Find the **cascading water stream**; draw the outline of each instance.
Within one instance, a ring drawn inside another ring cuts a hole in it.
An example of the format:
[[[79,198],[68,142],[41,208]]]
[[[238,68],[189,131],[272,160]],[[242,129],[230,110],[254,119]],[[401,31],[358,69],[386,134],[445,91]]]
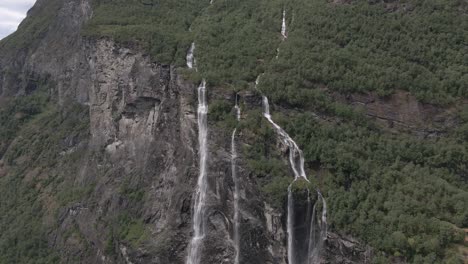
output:
[[[283,41],[287,39],[287,33],[286,16],[286,11],[284,8],[283,10],[282,24],[281,31],[282,39]],[[280,48],[278,47],[276,50],[276,55],[275,59],[278,59],[279,57],[280,52]]]
[[[236,117],[237,121],[240,121],[241,115],[241,110],[238,104],[238,97],[236,93],[236,105],[235,103]]]
[[[287,224],[288,244],[287,242],[288,250],[288,263],[291,264],[295,263],[295,259],[294,238],[294,203],[292,191],[292,184],[288,186],[288,200],[287,205],[288,207]]]
[[[303,154],[299,147],[285,131],[273,121],[270,112],[269,102],[267,97],[263,96],[264,117],[271,123],[279,135],[281,140],[289,149],[289,161],[295,177],[293,182],[288,187],[288,209],[287,223],[288,245],[288,264],[296,264],[296,254],[294,228],[295,217],[294,210],[294,203],[292,187],[295,181],[302,178],[308,182],[304,167],[304,161]],[[313,207],[312,214],[309,220],[310,224],[307,229],[309,233],[307,237],[306,246],[306,254],[305,258],[300,258],[299,264],[314,264],[319,261],[320,251],[327,234],[327,218],[326,220],[327,209],[326,202],[319,190],[317,190],[317,197],[322,203],[322,213],[320,221],[320,237],[316,237],[316,231],[315,222],[317,201]],[[284,42],[287,38],[286,11],[287,10],[283,9],[282,25],[281,30],[282,39]],[[310,193],[308,188],[307,190],[307,206],[306,219],[310,212]],[[255,88],[256,90],[260,80],[260,76],[258,76],[255,82]],[[280,50],[278,46],[277,51],[276,59],[278,59]]]
[[[195,63],[194,53],[195,49],[195,43],[192,43],[190,48],[189,49],[187,53],[186,60],[187,67],[190,69],[194,68],[196,66]]]
[[[295,178],[292,184],[288,186],[287,221],[288,247],[288,264],[296,264],[297,260],[296,259],[297,251],[295,247],[294,222],[295,217],[294,212],[294,201],[292,189],[294,182],[301,178],[309,182],[306,175],[304,167],[304,161],[303,154],[295,141],[278,125],[273,121],[270,112],[269,102],[267,97],[263,96],[264,116],[272,125],[280,137],[281,141],[289,148],[289,160],[291,168],[294,172]],[[326,238],[327,228],[326,216],[327,212],[326,202],[321,193],[317,189],[317,196],[322,205],[322,212],[319,229],[320,229],[320,236],[316,237],[316,229],[315,225],[316,211],[316,203],[314,206],[312,214],[310,227],[308,227],[309,233],[307,241],[307,253],[305,257],[307,264],[313,264],[318,262],[323,242]],[[309,194],[307,200],[310,202]],[[257,78],[256,85],[258,85],[258,80]]]
[[[235,139],[237,128],[235,128],[232,134],[231,143],[231,169],[234,186],[234,233],[233,238],[234,246],[236,251],[235,260],[234,264],[239,264],[240,252],[240,241],[239,228],[240,224],[239,213],[239,180],[237,177],[237,169],[236,165],[237,153]],[[240,107],[239,107],[236,93],[236,102],[235,106],[236,114],[237,121],[240,121],[241,113]]]
[[[291,169],[293,170],[295,178],[293,182],[300,178],[304,179],[308,182],[305,172],[304,167],[304,160],[302,152],[298,146],[286,132],[278,125],[273,121],[270,112],[269,102],[267,97],[263,95],[264,116],[273,126],[278,134],[279,134],[282,141],[289,149],[289,158]],[[288,264],[295,264],[294,232],[294,203],[292,189],[292,183],[288,188],[288,197],[287,208],[288,214],[287,219],[288,249]]]
[[[318,195],[322,202],[322,207],[321,226],[321,232],[325,233],[326,234],[321,234],[321,236],[326,235],[327,231],[327,206],[326,201],[323,197],[320,191],[316,191],[318,192]]]
[[[289,158],[290,164],[295,176],[295,180],[302,178],[308,182],[308,180],[304,168],[304,161],[303,154],[299,147],[285,131],[278,125],[273,121],[270,112],[269,102],[267,97],[263,96],[264,116],[273,126],[278,134],[279,134],[282,141],[289,149]]]
[[[281,33],[282,36],[284,41],[287,37],[287,33],[286,20],[286,10],[283,10],[282,24]]]
[[[197,189],[195,195],[195,199],[193,215],[193,236],[189,248],[189,252],[186,264],[200,264],[200,248],[206,232],[205,213],[206,200],[208,185],[206,176],[207,146],[207,136],[208,132],[207,123],[207,119],[208,107],[206,97],[206,83],[204,79],[198,88],[198,118],[199,140],[199,163],[200,170],[197,185]]]
[[[320,252],[323,246],[323,242],[325,241],[327,234],[327,205],[325,200],[320,192],[321,191],[317,191],[318,197],[319,199],[316,204],[314,204],[311,227],[309,235],[309,240],[307,260],[307,264],[312,264],[319,263],[320,259]],[[318,225],[320,229],[320,233],[318,237],[317,237],[315,225],[316,213],[316,207],[318,202],[322,202],[322,213],[320,221]]]
[[[308,252],[308,256],[307,258],[308,264],[312,264],[316,262],[316,242],[317,240],[315,230],[316,232],[315,225],[316,211],[316,207],[317,203],[315,203],[313,207],[312,215],[311,220],[311,224],[309,232],[309,239]]]

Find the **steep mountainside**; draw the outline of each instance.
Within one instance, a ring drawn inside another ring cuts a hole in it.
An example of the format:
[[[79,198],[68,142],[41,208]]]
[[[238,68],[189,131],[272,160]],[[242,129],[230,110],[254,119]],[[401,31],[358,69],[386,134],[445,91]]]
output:
[[[464,231],[468,226],[468,5],[466,1],[426,0],[391,1],[259,0],[219,1],[119,0],[38,0],[16,32],[0,42],[0,263],[190,263],[294,264],[313,263],[463,263],[468,261],[468,246]]]

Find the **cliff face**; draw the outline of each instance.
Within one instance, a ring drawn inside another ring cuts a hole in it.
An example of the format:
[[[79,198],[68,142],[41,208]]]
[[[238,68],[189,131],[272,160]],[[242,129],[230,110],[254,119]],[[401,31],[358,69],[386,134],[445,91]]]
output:
[[[57,252],[61,263],[184,263],[192,230],[192,200],[198,176],[198,153],[196,109],[196,85],[184,79],[176,67],[152,62],[148,56],[136,48],[122,46],[109,39],[83,39],[80,34],[81,27],[92,15],[91,3],[87,0],[66,0],[60,3],[42,35],[21,49],[12,49],[4,42],[0,50],[0,97],[4,100],[20,95],[33,94],[41,82],[52,87],[47,91],[62,114],[66,115],[68,104],[79,103],[89,117],[81,119],[89,128],[88,133],[75,139],[68,136],[60,140],[66,141],[54,165],[46,169],[37,161],[25,167],[20,176],[28,175],[23,181],[33,178],[57,180],[57,187],[51,189],[38,185],[33,188],[39,192],[38,199],[46,209],[41,221],[47,227],[45,234],[48,246]],[[231,176],[230,132],[210,122],[208,141],[209,157],[208,172],[207,236],[203,248],[203,263],[233,263],[235,253],[232,240],[233,226],[233,180]],[[238,174],[241,184],[241,253],[244,264],[265,263],[286,263],[286,240],[285,213],[283,209],[274,209],[266,203],[253,176],[244,159],[240,156]],[[369,263],[371,249],[353,240],[344,239],[330,231],[321,262],[334,263]],[[11,177],[25,155],[5,160],[18,144],[14,139],[0,161],[0,178]],[[41,0],[31,10],[29,16],[33,17],[48,9],[53,1]],[[216,98],[234,104],[232,94],[216,94],[209,92],[209,100]],[[56,192],[68,185],[64,195],[71,198],[60,201]],[[245,98],[246,104],[257,104],[259,97]],[[240,135],[238,146],[247,144]],[[280,153],[287,165],[286,153]],[[75,156],[72,167],[68,159]]]
[[[192,101],[194,87],[180,79],[172,67],[152,64],[142,54],[118,47],[112,42],[103,40],[85,47],[88,61],[86,72],[82,76],[89,79],[80,83],[89,89],[90,135],[87,152],[93,158],[84,158],[82,167],[74,181],[78,184],[86,185],[95,184],[93,194],[84,202],[80,202],[80,208],[87,209],[65,213],[61,217],[63,232],[69,228],[70,223],[77,223],[86,240],[95,246],[91,256],[94,262],[100,261],[114,263],[115,257],[105,255],[104,249],[108,240],[112,240],[112,224],[107,224],[128,214],[131,219],[139,219],[130,225],[136,228],[137,223],[143,226],[137,240],[144,236],[147,249],[143,248],[140,257],[132,256],[136,253],[116,241],[108,246],[108,251],[113,248],[117,253],[118,259],[144,263],[149,261],[159,263],[180,262],[183,256],[167,250],[170,246],[175,251],[183,251],[189,231],[191,187],[196,180],[197,170],[197,152],[195,127],[196,123]],[[67,245],[67,241],[57,243],[58,248]]]

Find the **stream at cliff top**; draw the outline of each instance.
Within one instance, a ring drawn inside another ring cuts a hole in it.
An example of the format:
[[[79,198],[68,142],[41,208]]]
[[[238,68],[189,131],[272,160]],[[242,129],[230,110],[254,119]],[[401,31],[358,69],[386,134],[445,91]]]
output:
[[[234,264],[239,264],[240,252],[240,242],[239,227],[240,223],[239,214],[239,180],[237,177],[237,164],[236,166],[237,153],[235,140],[237,129],[236,127],[233,131],[231,141],[231,169],[234,186],[234,228],[233,241],[236,252]],[[236,114],[237,121],[240,121],[241,113],[240,108],[238,104],[238,97],[236,93],[236,102],[235,106]]]
[[[193,212],[193,236],[189,247],[189,251],[186,264],[199,264],[201,257],[200,251],[206,232],[205,212],[207,191],[208,187],[206,162],[207,164],[207,136],[208,132],[207,123],[207,119],[208,107],[206,97],[206,82],[204,79],[198,88],[198,118],[199,140],[199,174],[195,196],[195,200]]]
[[[312,209],[312,202],[310,198],[310,192],[307,187],[307,195],[305,204],[300,199],[295,203],[294,196],[293,184],[298,180],[302,179],[309,183],[305,172],[303,152],[289,135],[278,125],[273,120],[270,113],[270,106],[267,96],[262,96],[263,106],[263,115],[274,128],[281,140],[288,148],[290,166],[294,174],[294,181],[288,186],[287,207],[287,251],[288,264],[314,264],[320,262],[320,252],[327,235],[327,221],[326,217],[327,211],[327,207],[326,202],[319,190],[317,190],[317,197]],[[283,42],[287,39],[286,10],[283,10],[281,33]],[[317,205],[321,203],[322,212],[321,218],[316,220]],[[260,76],[258,76],[255,82],[255,90],[260,82]],[[276,60],[279,56],[280,48],[278,46],[277,51]]]
[[[282,23],[281,34],[283,38],[283,40],[287,38],[287,34],[286,21],[286,12],[284,9],[283,12]]]
[[[292,183],[288,187],[287,216],[287,232],[288,264],[311,264],[318,263],[320,259],[320,252],[327,234],[327,224],[326,217],[327,211],[326,202],[321,193],[317,189],[317,199],[313,206],[313,210],[311,210],[312,202],[310,198],[309,190],[307,190],[307,199],[305,204],[300,200],[295,203],[293,192],[293,184],[298,180],[304,180],[308,182],[304,167],[304,159],[303,154],[295,141],[278,125],[273,120],[270,113],[270,105],[267,97],[263,95],[263,115],[275,129],[280,139],[288,148],[290,165],[295,177]],[[316,209],[318,204],[321,204],[322,211],[321,218],[316,220]],[[258,78],[256,83],[258,85]]]
[[[263,96],[263,104],[264,110],[263,114],[266,119],[272,124],[276,131],[280,136],[283,142],[289,149],[289,158],[290,164],[295,176],[295,180],[302,178],[307,181],[308,181],[306,174],[304,170],[304,161],[303,154],[299,147],[285,131],[278,125],[273,121],[270,112],[270,108],[268,98],[265,96]]]
[[[194,53],[195,49],[195,43],[192,43],[190,48],[189,49],[187,53],[186,60],[187,67],[190,69],[194,68],[196,66],[195,63]]]
[[[287,33],[286,16],[286,10],[283,9],[282,23],[281,32],[282,37],[282,41],[285,41],[287,37]],[[276,50],[276,54],[275,59],[278,59],[279,57],[280,52],[280,48],[278,47]]]

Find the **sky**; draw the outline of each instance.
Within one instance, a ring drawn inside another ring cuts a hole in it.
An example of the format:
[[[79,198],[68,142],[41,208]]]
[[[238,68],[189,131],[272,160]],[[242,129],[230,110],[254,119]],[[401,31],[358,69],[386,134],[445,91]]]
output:
[[[0,39],[1,39],[15,31],[20,23],[25,17],[28,10],[32,7],[36,0],[0,0]]]

